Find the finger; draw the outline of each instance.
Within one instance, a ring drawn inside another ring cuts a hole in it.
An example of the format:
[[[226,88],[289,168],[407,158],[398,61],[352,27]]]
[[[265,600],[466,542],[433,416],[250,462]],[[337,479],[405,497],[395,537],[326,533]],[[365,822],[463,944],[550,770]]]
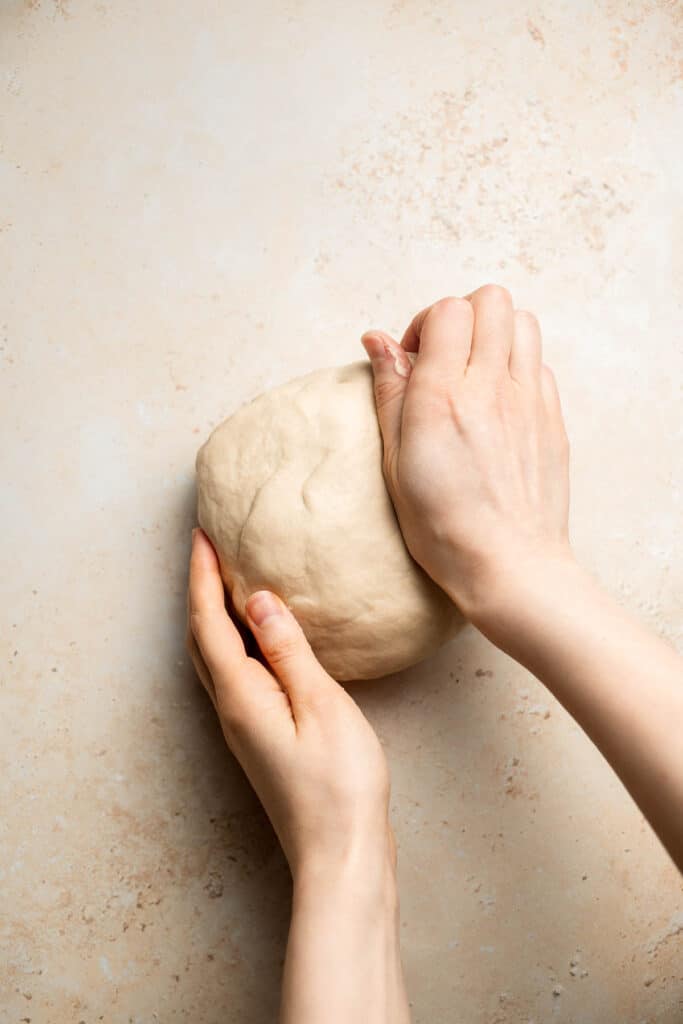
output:
[[[494,375],[500,375],[507,371],[514,332],[514,321],[512,300],[509,291],[497,285],[485,285],[477,290],[468,297],[474,311],[474,328],[469,363],[469,368],[477,368]]]
[[[209,695],[215,707],[215,688],[209,672],[204,662],[192,632],[191,623],[189,589],[188,587],[186,598],[186,634],[185,643],[186,649],[190,657],[200,682]]]
[[[377,416],[383,442],[385,467],[388,472],[395,463],[400,444],[402,414],[405,395],[412,369],[412,365],[407,355],[393,338],[384,332],[372,331],[364,333],[361,340],[371,361],[374,383],[374,391]]]
[[[192,631],[190,607],[190,594],[188,589],[187,594],[186,649],[190,656],[194,669],[201,684],[209,696],[216,710],[218,710],[217,706],[215,686],[213,680],[200,651]]]
[[[193,531],[189,589],[190,628],[199,650],[215,685],[228,686],[238,680],[247,663],[247,657],[239,632],[226,612],[223,586],[216,554],[210,542],[201,529]]]
[[[540,377],[542,398],[546,409],[551,415],[562,418],[560,397],[555,377],[552,371],[547,365],[543,364],[541,368],[541,373]]]
[[[547,410],[550,413],[559,411],[560,405],[560,394],[557,388],[557,383],[555,379],[555,375],[550,368],[544,363],[541,372],[541,392]]]
[[[509,373],[518,383],[537,387],[540,375],[542,362],[542,344],[540,328],[537,319],[532,313],[518,309],[514,314],[514,332],[509,361]]]
[[[276,595],[268,591],[258,591],[251,595],[246,604],[246,612],[249,625],[270,667],[289,696],[295,716],[300,708],[314,706],[319,696],[337,688],[337,684],[324,670],[315,656],[300,626],[291,612]]]
[[[216,709],[217,709],[215,687],[208,669],[203,659],[189,625],[189,619],[186,641],[186,647],[191,659],[197,675],[203,687],[206,691]]]
[[[420,366],[442,380],[452,381],[462,376],[467,366],[472,341],[473,313],[471,304],[465,299],[446,297],[418,313],[405,332],[401,344],[406,351],[419,353]]]
[[[542,401],[548,417],[548,424],[550,431],[550,436],[554,443],[552,449],[566,469],[569,463],[570,447],[562,410],[559,392],[554,374],[545,363],[541,368],[540,380]]]
[[[239,748],[245,737],[265,736],[269,730],[279,732],[284,724],[292,724],[292,712],[289,699],[277,679],[260,664],[248,657],[240,633],[225,608],[218,561],[213,547],[201,530],[193,532],[193,547],[190,572],[190,587],[188,592],[190,640],[188,646],[197,672],[217,711],[230,746],[239,754]]]
[[[420,347],[420,336],[424,320],[432,307],[431,305],[417,313],[405,331],[401,341],[401,347],[407,351],[417,353]]]

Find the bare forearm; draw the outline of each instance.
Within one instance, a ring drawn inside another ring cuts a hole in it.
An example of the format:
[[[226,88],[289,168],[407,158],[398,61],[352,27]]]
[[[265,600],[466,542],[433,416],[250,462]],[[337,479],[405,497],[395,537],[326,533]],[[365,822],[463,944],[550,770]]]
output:
[[[375,861],[374,855],[348,863],[318,866],[304,872],[294,882],[293,907],[283,982],[281,1024],[346,1024],[353,1019],[371,1024],[409,1024],[410,1019],[400,960],[398,908],[395,874],[392,865]]]
[[[532,561],[507,578],[503,575],[491,592],[494,596],[475,622],[491,640],[535,674],[569,711],[606,757],[663,841],[678,866],[683,870],[683,660],[669,645],[645,629],[600,588],[593,578],[570,559],[551,559],[535,565]]]

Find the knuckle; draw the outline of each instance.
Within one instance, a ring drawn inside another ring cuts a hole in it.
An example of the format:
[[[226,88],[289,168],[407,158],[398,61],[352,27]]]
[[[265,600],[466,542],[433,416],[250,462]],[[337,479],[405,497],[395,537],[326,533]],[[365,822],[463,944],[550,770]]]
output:
[[[249,731],[249,723],[243,709],[230,702],[226,702],[225,699],[221,699],[222,694],[217,688],[216,693],[217,708],[219,713],[222,729],[231,742],[245,736]]]
[[[405,382],[397,379],[395,373],[390,377],[380,377],[376,379],[374,387],[376,404],[378,408],[382,408],[399,396],[403,392]]]
[[[555,390],[556,385],[555,376],[551,368],[544,363],[541,370],[542,382],[547,388]]]
[[[512,300],[511,294],[508,289],[501,285],[494,283],[487,283],[479,289],[479,294],[484,301],[501,305],[506,305],[511,304]]]
[[[189,632],[201,649],[203,642],[210,633],[210,623],[208,614],[195,611],[191,613],[189,623]]]
[[[274,637],[265,641],[263,645],[263,651],[271,665],[275,666],[285,664],[292,661],[296,656],[300,649],[301,644],[298,637],[290,635]]]
[[[427,315],[427,319],[434,319],[443,317],[470,316],[472,312],[470,303],[465,299],[453,296],[447,296],[440,299],[432,305]]]
[[[318,718],[324,718],[328,724],[333,717],[335,712],[335,703],[331,698],[327,687],[317,687],[313,686],[308,688],[297,700],[297,706],[299,713],[303,712],[307,712]]]
[[[435,302],[432,306],[428,315],[437,315],[441,313],[448,313],[457,309],[459,302],[456,296],[445,296]]]
[[[535,331],[539,331],[539,320],[533,312],[526,310],[518,310],[514,312],[516,320],[525,326]]]
[[[494,416],[497,421],[507,422],[513,410],[511,399],[507,382],[501,380],[494,382],[490,390],[489,400],[486,407],[490,415]]]
[[[244,712],[244,709],[235,703],[234,701],[226,700],[222,690],[217,689],[216,693],[220,712],[221,720],[224,726],[233,734],[243,734],[247,728],[247,717]]]

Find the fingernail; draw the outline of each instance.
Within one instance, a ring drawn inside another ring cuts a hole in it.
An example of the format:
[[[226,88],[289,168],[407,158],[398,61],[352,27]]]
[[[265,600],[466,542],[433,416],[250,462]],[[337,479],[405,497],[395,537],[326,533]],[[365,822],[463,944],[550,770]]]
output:
[[[371,361],[380,360],[384,360],[390,353],[383,339],[371,333],[367,332],[361,337],[361,341]]]
[[[402,377],[407,378],[410,376],[412,369],[412,365],[408,356],[402,348],[398,351],[393,352],[394,364],[394,369],[397,374]]]
[[[361,337],[361,341],[374,366],[390,359],[393,363],[394,372],[399,376],[407,378],[411,375],[412,366],[409,357],[401,347],[396,345],[390,345],[385,339],[380,336],[368,332]]]
[[[272,617],[281,615],[283,610],[281,602],[275,595],[268,591],[258,591],[251,595],[246,604],[246,609],[248,616],[256,626],[262,626],[266,620]]]

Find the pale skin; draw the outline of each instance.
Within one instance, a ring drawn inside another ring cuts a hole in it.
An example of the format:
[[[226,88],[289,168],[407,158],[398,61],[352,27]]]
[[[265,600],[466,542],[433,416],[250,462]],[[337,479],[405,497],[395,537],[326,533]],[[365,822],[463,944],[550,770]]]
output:
[[[516,309],[507,290],[489,284],[464,298],[445,298],[415,316],[400,344],[384,332],[370,331],[362,338],[373,367],[377,412],[384,445],[384,475],[408,549],[415,559],[488,639],[535,674],[570,712],[613,767],[681,870],[683,859],[683,659],[612,600],[574,559],[568,537],[568,446],[555,380],[543,363],[540,329],[532,314]],[[226,611],[216,554],[202,531],[194,531],[190,571],[188,645],[200,677],[217,710],[228,745],[238,758],[272,821],[293,873],[293,906],[282,991],[281,1024],[341,1024],[356,1019],[372,1024],[405,1024],[410,1018],[399,952],[395,846],[389,820],[389,778],[385,758],[375,734],[353,700],[319,665],[292,614],[275,595],[260,591],[247,604],[248,623],[271,670],[247,656],[241,637]]]

